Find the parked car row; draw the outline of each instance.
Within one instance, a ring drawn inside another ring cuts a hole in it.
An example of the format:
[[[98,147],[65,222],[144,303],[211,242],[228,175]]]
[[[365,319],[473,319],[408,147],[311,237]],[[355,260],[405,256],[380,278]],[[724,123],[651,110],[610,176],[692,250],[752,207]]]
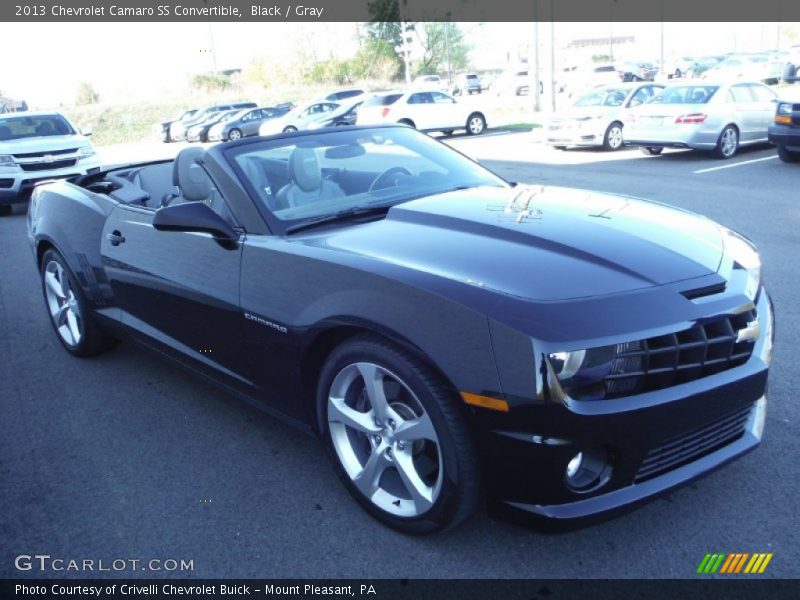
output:
[[[691,82],[684,81],[665,84],[654,83],[610,85],[591,90],[579,98],[570,109],[554,116],[546,126],[546,142],[557,149],[565,149],[570,146],[601,146],[608,150],[617,150],[626,145],[640,146],[647,155],[658,155],[666,148],[687,148],[710,151],[720,158],[731,158],[741,146],[766,142],[768,138],[767,131],[774,119],[777,95],[771,88],[759,82],[715,83],[707,81]]]

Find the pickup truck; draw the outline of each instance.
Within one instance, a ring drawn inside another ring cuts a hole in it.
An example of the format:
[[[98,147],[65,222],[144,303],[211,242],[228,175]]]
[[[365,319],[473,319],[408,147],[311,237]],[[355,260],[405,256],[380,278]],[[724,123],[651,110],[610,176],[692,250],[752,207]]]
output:
[[[6,215],[11,213],[13,203],[25,201],[33,187],[39,182],[56,179],[63,179],[94,172],[100,170],[100,161],[91,143],[85,134],[81,133],[62,115],[56,112],[23,112],[0,114],[0,215]]]

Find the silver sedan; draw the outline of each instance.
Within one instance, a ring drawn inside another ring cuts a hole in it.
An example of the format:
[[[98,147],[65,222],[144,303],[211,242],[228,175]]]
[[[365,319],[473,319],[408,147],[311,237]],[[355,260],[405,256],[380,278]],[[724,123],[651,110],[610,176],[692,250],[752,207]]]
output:
[[[628,111],[625,124],[625,144],[640,146],[646,154],[659,155],[665,147],[682,148],[711,151],[716,156],[723,159],[732,157],[741,146],[767,142],[767,130],[773,118],[777,96],[768,86],[754,82],[720,83],[703,82],[699,83],[684,83],[668,85],[662,93],[646,103]]]
[[[649,83],[619,83],[599,87],[587,92],[576,101],[572,107],[554,114],[545,127],[546,143],[558,149],[564,149],[569,146],[602,146],[607,150],[619,150],[623,143],[623,123],[624,111],[628,108],[642,104],[660,92],[664,85]]]

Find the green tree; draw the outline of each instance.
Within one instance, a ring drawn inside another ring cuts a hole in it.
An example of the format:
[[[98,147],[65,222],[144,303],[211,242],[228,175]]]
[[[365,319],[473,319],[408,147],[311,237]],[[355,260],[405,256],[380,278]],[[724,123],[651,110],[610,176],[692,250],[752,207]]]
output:
[[[469,59],[468,55],[471,48],[469,44],[465,41],[463,33],[457,23],[447,22],[428,22],[423,24],[422,28],[417,30],[420,43],[423,49],[423,53],[416,65],[416,74],[433,74],[446,72],[449,66],[451,72],[466,69],[469,64]]]

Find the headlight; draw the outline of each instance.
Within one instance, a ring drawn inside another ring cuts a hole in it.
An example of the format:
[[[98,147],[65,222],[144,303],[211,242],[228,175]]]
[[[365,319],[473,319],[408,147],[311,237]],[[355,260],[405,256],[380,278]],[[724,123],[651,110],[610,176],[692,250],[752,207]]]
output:
[[[15,167],[16,164],[11,155],[0,155],[0,167]]]
[[[777,114],[791,114],[792,112],[792,105],[787,103],[779,103],[777,106],[777,111],[776,109]]]
[[[552,353],[548,355],[548,361],[563,391],[571,395],[578,393],[581,399],[602,399],[605,394],[603,378],[610,373],[612,366],[616,357],[616,346],[604,346],[591,349]]]
[[[755,298],[757,292],[760,286],[761,278],[761,263],[759,255],[752,243],[744,237],[737,233],[727,228],[723,228],[723,234],[725,253],[733,259],[735,265],[746,270],[748,274],[748,280],[745,292],[749,298]]]
[[[79,159],[83,159],[88,158],[96,154],[95,149],[91,146],[83,146],[78,151],[78,155]]]

